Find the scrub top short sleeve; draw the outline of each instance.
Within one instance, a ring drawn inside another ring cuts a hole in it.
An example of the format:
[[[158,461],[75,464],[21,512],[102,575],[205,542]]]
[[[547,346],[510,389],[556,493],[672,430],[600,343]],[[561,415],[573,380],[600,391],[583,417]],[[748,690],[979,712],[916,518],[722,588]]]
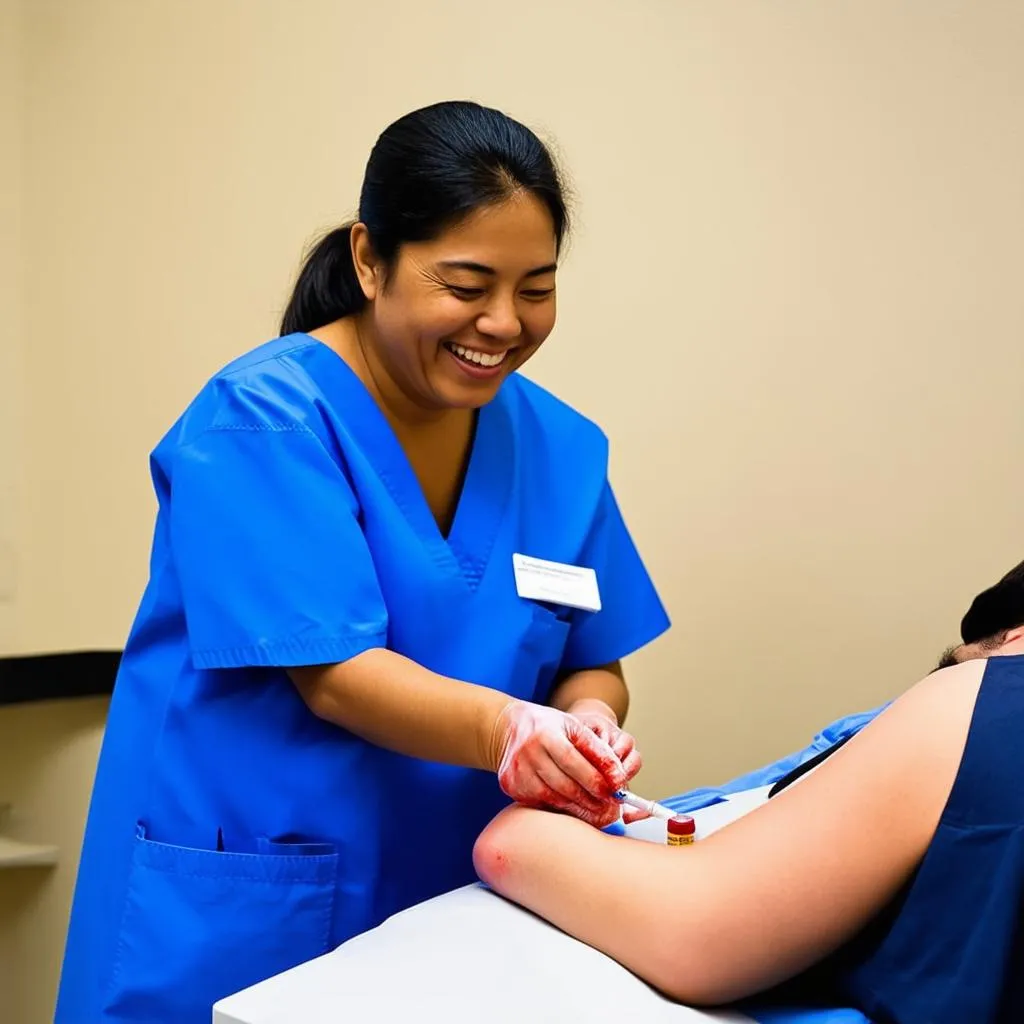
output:
[[[369,549],[358,521],[358,505],[344,472],[314,432],[303,425],[242,424],[208,429],[176,450],[171,478],[170,529],[193,663],[202,669],[248,666],[288,666],[340,662],[386,642],[387,614]]]
[[[608,664],[628,655],[653,640],[669,627],[670,622],[623,519],[610,484],[606,481],[594,521],[578,563],[593,568],[596,573],[602,608],[596,613],[579,613],[574,616],[562,662],[563,670],[571,671]]]

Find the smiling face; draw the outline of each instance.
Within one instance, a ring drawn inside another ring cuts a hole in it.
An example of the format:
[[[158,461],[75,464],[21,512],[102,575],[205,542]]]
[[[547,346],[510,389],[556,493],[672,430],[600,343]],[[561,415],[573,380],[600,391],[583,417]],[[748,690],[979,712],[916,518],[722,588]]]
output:
[[[548,336],[555,323],[556,240],[552,219],[544,204],[528,192],[518,192],[500,204],[479,209],[432,241],[403,244],[391,268],[386,268],[376,259],[364,227],[353,228],[353,247],[357,272],[368,304],[360,316],[360,334],[368,362],[377,364],[408,401],[425,410],[477,408],[492,400],[505,376],[522,366]]]

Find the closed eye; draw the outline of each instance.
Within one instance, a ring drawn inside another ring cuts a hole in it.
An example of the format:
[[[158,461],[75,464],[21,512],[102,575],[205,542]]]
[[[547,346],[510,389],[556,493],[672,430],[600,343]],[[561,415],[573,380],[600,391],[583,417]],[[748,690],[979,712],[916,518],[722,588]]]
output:
[[[479,287],[461,286],[445,282],[445,287],[455,296],[465,301],[472,301],[481,297],[486,293],[486,289]],[[530,301],[542,301],[554,294],[555,288],[524,289],[518,294]]]
[[[459,286],[451,284],[445,285],[452,294],[461,299],[468,301],[478,298],[484,294],[485,289],[479,288]]]

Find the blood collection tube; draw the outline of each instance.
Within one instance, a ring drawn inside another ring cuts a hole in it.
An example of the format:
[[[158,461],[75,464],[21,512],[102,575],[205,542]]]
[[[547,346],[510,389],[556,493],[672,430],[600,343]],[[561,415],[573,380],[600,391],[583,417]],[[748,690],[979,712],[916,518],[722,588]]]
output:
[[[683,846],[693,844],[695,840],[695,821],[691,816],[683,814],[677,814],[667,821],[667,846]]]

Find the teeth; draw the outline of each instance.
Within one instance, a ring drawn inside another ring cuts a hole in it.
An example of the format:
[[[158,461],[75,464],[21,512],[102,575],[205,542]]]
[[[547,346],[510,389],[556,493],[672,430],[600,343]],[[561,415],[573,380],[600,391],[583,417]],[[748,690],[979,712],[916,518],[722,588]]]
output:
[[[453,343],[448,343],[449,349],[466,361],[485,367],[493,367],[499,365],[507,355],[508,349],[498,354],[488,354]]]

